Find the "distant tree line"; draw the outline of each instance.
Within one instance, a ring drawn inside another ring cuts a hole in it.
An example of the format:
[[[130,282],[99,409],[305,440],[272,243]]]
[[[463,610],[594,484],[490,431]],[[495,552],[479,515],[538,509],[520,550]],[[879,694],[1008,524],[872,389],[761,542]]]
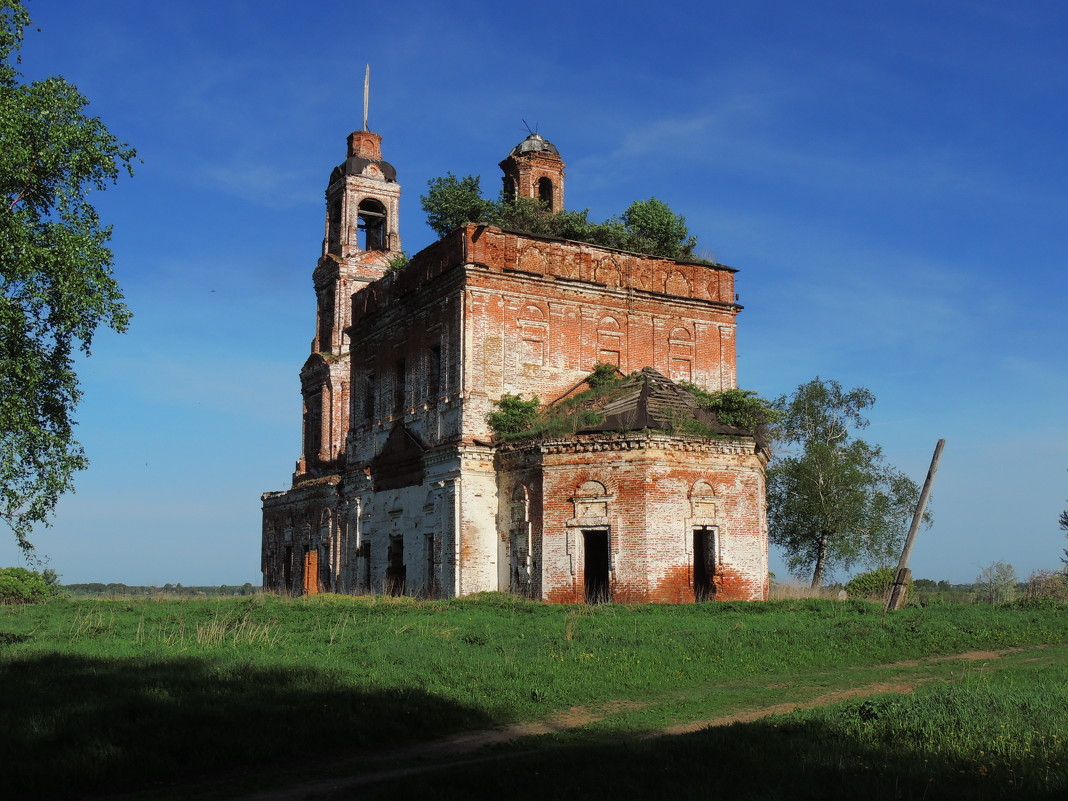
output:
[[[81,583],[60,585],[63,593],[74,598],[145,597],[165,596],[180,597],[221,597],[254,595],[261,592],[261,588],[248,582],[242,585],[188,585],[169,583],[161,586],[151,585],[127,585],[123,583],[97,583]]]
[[[953,584],[945,580],[915,579],[910,584],[909,593],[910,603],[924,605],[951,603],[978,603],[999,604],[1018,600],[1068,602],[1068,575],[1062,570],[1037,570],[1025,581],[1020,581],[1013,565],[1003,562],[995,562],[982,568],[974,582]],[[894,581],[896,568],[885,566],[855,575],[845,585],[832,584],[829,588],[843,588],[853,598],[884,599]]]

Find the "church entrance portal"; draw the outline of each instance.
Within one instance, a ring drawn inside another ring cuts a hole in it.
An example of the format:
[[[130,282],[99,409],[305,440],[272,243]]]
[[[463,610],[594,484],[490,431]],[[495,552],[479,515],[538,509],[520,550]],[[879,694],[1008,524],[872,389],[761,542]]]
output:
[[[693,573],[693,581],[695,601],[700,602],[708,600],[715,596],[715,588],[714,579],[716,566],[715,561],[715,529],[708,527],[698,527],[693,529],[693,554],[694,558]]]
[[[399,596],[404,595],[406,579],[406,567],[404,563],[404,556],[403,537],[390,537],[387,556],[386,583],[386,595]]]
[[[583,530],[584,572],[584,579],[585,599],[587,603],[603,603],[611,600],[609,585],[609,538],[607,529]]]

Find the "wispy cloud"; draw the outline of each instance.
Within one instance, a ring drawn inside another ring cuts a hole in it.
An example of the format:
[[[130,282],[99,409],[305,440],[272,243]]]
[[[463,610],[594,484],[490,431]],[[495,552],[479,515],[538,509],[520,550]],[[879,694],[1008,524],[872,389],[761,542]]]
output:
[[[277,166],[259,163],[211,164],[200,169],[201,178],[205,184],[223,192],[264,207],[282,210],[304,205],[322,203],[321,194],[309,189],[314,183],[309,176],[293,171],[280,170]]]

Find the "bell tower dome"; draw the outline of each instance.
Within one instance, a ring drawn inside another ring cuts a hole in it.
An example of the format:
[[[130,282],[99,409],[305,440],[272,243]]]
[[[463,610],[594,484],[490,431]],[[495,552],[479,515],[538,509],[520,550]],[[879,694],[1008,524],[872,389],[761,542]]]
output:
[[[512,150],[509,155],[499,165],[504,172],[503,189],[505,198],[526,197],[540,199],[553,213],[564,209],[564,165],[556,147],[536,133],[532,133]]]

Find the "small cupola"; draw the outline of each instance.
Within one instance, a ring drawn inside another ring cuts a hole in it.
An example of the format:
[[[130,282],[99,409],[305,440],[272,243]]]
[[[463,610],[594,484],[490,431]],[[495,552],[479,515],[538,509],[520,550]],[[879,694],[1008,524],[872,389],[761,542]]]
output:
[[[564,164],[555,145],[536,133],[532,133],[515,147],[499,165],[504,173],[503,180],[503,193],[506,198],[527,197],[540,200],[553,212],[563,211],[564,205]]]

